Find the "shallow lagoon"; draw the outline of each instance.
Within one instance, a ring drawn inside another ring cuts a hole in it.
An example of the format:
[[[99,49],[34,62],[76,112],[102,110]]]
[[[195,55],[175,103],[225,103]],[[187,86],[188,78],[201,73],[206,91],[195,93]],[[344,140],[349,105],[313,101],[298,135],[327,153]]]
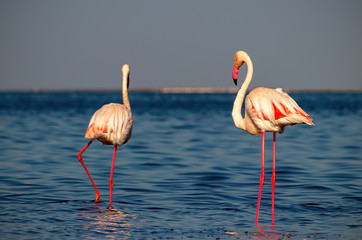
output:
[[[92,113],[107,102],[121,102],[121,94],[111,92],[94,93],[74,92],[59,93],[0,93],[0,205],[0,234],[5,239],[165,239],[356,239],[362,237],[362,147],[362,93],[295,93],[291,95],[314,120],[315,127],[300,125],[286,128],[285,134],[277,135],[277,153],[275,227],[271,226],[271,185],[269,181],[271,174],[272,134],[266,134],[266,179],[263,191],[258,229],[254,224],[260,173],[260,136],[252,136],[236,128],[230,115],[235,94],[196,94],[130,93],[134,124],[132,139],[118,150],[115,169],[113,206],[108,205],[109,192],[108,185],[113,148],[96,142],[82,155],[101,193],[101,203],[94,203],[95,193],[85,172],[75,156],[88,141],[83,136]]]

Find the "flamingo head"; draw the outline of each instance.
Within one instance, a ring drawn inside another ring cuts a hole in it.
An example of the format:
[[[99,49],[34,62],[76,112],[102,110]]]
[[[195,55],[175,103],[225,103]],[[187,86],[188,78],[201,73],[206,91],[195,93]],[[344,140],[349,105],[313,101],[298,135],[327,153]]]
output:
[[[130,66],[128,64],[124,64],[122,67],[122,71],[123,75],[126,75],[127,83],[127,89],[129,88],[130,76]]]
[[[238,73],[240,68],[248,58],[250,59],[246,52],[242,51],[237,51],[234,56],[234,65],[232,75],[235,85],[237,85],[237,83]]]

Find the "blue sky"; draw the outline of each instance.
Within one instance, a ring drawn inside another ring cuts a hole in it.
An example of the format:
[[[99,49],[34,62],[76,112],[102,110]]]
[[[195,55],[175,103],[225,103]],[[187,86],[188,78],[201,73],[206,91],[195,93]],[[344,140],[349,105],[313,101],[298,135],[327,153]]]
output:
[[[131,66],[131,88],[162,87],[233,87],[232,77],[233,55],[238,49],[248,52],[254,64],[254,77],[251,87],[261,86],[300,89],[362,89],[362,1],[311,0],[303,1],[228,1],[196,0],[174,1],[165,0],[145,1],[94,1],[90,0],[64,1],[24,1],[0,0],[0,90],[26,90],[35,88],[46,89],[121,89],[120,65],[127,63]],[[245,67],[239,76],[245,76]]]

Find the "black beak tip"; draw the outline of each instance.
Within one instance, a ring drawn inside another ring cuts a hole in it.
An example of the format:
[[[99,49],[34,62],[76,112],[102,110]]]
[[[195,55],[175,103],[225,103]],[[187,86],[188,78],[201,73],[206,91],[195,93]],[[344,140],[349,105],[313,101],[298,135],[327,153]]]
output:
[[[237,86],[237,79],[233,79],[235,85]]]

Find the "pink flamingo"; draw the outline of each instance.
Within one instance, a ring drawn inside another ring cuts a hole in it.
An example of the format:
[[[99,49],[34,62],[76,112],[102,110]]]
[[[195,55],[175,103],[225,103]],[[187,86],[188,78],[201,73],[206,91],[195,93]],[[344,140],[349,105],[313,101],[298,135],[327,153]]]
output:
[[[116,103],[110,103],[103,106],[94,113],[89,123],[88,129],[85,134],[85,138],[91,139],[86,145],[78,154],[78,159],[83,166],[91,181],[91,182],[96,192],[95,202],[99,202],[100,198],[99,192],[82,158],[82,154],[90,145],[96,139],[106,145],[114,145],[112,165],[109,183],[110,193],[110,205],[112,204],[113,176],[117,148],[126,143],[127,143],[131,136],[133,122],[130,104],[127,91],[129,84],[129,64],[124,64],[122,68],[123,81],[122,86],[123,105]]]
[[[256,214],[256,226],[258,226],[258,218],[262,188],[264,181],[264,147],[265,131],[269,132],[273,132],[273,169],[271,181],[272,185],[272,223],[274,226],[274,201],[275,179],[275,152],[276,132],[283,133],[285,127],[289,125],[304,124],[313,125],[312,121],[307,113],[301,109],[295,101],[286,93],[279,88],[275,89],[260,87],[254,89],[245,97],[245,118],[242,117],[241,112],[243,101],[247,90],[251,82],[253,73],[253,65],[251,60],[247,53],[243,51],[237,51],[234,56],[234,64],[232,76],[236,86],[237,84],[238,72],[243,63],[246,63],[248,70],[245,80],[237,94],[233,105],[232,116],[236,127],[248,132],[253,135],[261,135],[262,144],[261,142],[261,173],[258,200]]]

